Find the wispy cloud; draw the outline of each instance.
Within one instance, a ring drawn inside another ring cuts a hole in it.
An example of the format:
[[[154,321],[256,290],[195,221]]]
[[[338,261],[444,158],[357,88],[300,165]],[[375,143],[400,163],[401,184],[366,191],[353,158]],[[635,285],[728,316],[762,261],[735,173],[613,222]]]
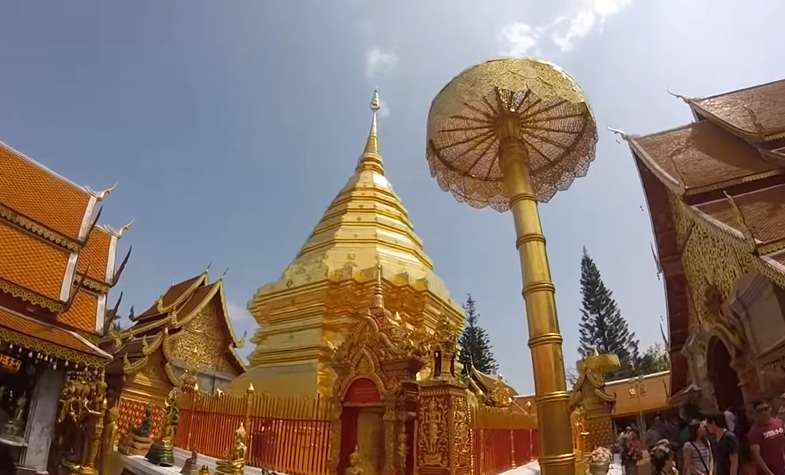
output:
[[[567,52],[573,49],[578,41],[597,29],[601,31],[608,18],[619,13],[630,4],[632,0],[582,0],[575,5],[565,14],[558,17],[548,24],[533,26],[524,22],[515,22],[504,26],[500,31],[498,37],[502,47],[501,55],[521,56],[536,50],[541,45],[543,38],[548,38],[561,52]]]
[[[499,34],[499,40],[503,46],[502,54],[506,56],[524,56],[537,46],[541,36],[541,31],[524,22],[514,22],[503,27]]]
[[[381,118],[385,118],[390,116],[390,110],[386,102],[382,99],[380,99],[380,104],[379,115]]]
[[[378,78],[392,72],[396,69],[399,62],[399,58],[397,54],[390,50],[386,50],[380,47],[374,47],[367,51],[366,58],[366,76],[369,78]]]

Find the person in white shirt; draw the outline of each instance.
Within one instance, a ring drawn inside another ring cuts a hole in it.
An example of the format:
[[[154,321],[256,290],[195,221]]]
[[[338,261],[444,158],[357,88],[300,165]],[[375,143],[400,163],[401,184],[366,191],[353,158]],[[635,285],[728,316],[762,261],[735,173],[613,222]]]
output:
[[[723,413],[725,420],[727,430],[735,434],[736,418],[735,414],[732,411],[730,407],[727,407]]]

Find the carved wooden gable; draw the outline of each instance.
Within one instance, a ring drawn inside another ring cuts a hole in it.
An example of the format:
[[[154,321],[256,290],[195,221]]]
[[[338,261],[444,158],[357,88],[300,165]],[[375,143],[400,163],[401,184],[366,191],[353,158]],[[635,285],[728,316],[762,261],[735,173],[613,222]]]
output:
[[[224,373],[236,374],[235,364],[228,359],[228,350],[231,339],[227,331],[220,301],[219,294],[216,293],[180,330],[169,338],[168,356],[195,368],[199,370],[212,370]]]
[[[342,394],[354,379],[361,376],[370,377],[382,388],[383,396],[397,392],[402,381],[412,380],[425,363],[426,352],[421,339],[412,331],[406,328],[396,316],[381,309],[374,309],[357,317],[357,322],[351,334],[333,354],[332,367],[336,374],[336,394]]]

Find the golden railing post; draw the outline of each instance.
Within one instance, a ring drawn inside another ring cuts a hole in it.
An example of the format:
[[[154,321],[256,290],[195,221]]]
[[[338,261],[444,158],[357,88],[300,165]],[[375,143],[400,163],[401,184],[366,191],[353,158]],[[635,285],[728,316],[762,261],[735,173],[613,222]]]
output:
[[[246,391],[245,410],[245,427],[247,431],[247,436],[246,441],[248,453],[247,460],[251,460],[252,450],[253,444],[252,446],[253,429],[251,425],[251,414],[252,402],[255,396],[255,389],[252,383],[250,383]]]
[[[532,185],[526,149],[517,137],[517,122],[515,116],[500,121],[497,133],[500,139],[500,162],[510,206],[514,218],[519,256],[521,265],[523,289],[529,334],[529,345],[532,357],[538,418],[541,423],[548,422],[548,431],[540,431],[541,449],[540,463],[546,475],[574,475],[574,458],[569,406],[569,394],[566,389],[561,337],[558,324],[554,294],[555,288],[551,279],[544,238],[539,217],[536,198]]]

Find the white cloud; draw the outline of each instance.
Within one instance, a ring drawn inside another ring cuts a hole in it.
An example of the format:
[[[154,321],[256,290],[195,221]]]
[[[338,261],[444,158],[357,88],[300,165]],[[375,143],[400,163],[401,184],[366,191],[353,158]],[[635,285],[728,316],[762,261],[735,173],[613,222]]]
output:
[[[377,78],[390,73],[394,71],[398,65],[399,59],[398,55],[394,51],[385,50],[379,47],[373,47],[366,53],[366,76],[369,78]]]
[[[619,13],[630,4],[632,0],[581,0],[569,11],[548,24],[539,26],[534,26],[521,22],[515,22],[504,26],[500,32],[499,37],[502,47],[501,55],[523,56],[538,45],[543,35],[548,34],[551,42],[563,52],[568,52],[574,48],[576,41],[586,36],[596,29],[601,30],[608,18]]]
[[[504,45],[501,54],[507,56],[525,56],[532,48],[536,46],[540,38],[540,32],[524,22],[514,22],[503,27],[499,34],[498,40]]]
[[[385,118],[390,116],[390,110],[386,102],[380,98],[380,104],[379,115],[381,118]]]

